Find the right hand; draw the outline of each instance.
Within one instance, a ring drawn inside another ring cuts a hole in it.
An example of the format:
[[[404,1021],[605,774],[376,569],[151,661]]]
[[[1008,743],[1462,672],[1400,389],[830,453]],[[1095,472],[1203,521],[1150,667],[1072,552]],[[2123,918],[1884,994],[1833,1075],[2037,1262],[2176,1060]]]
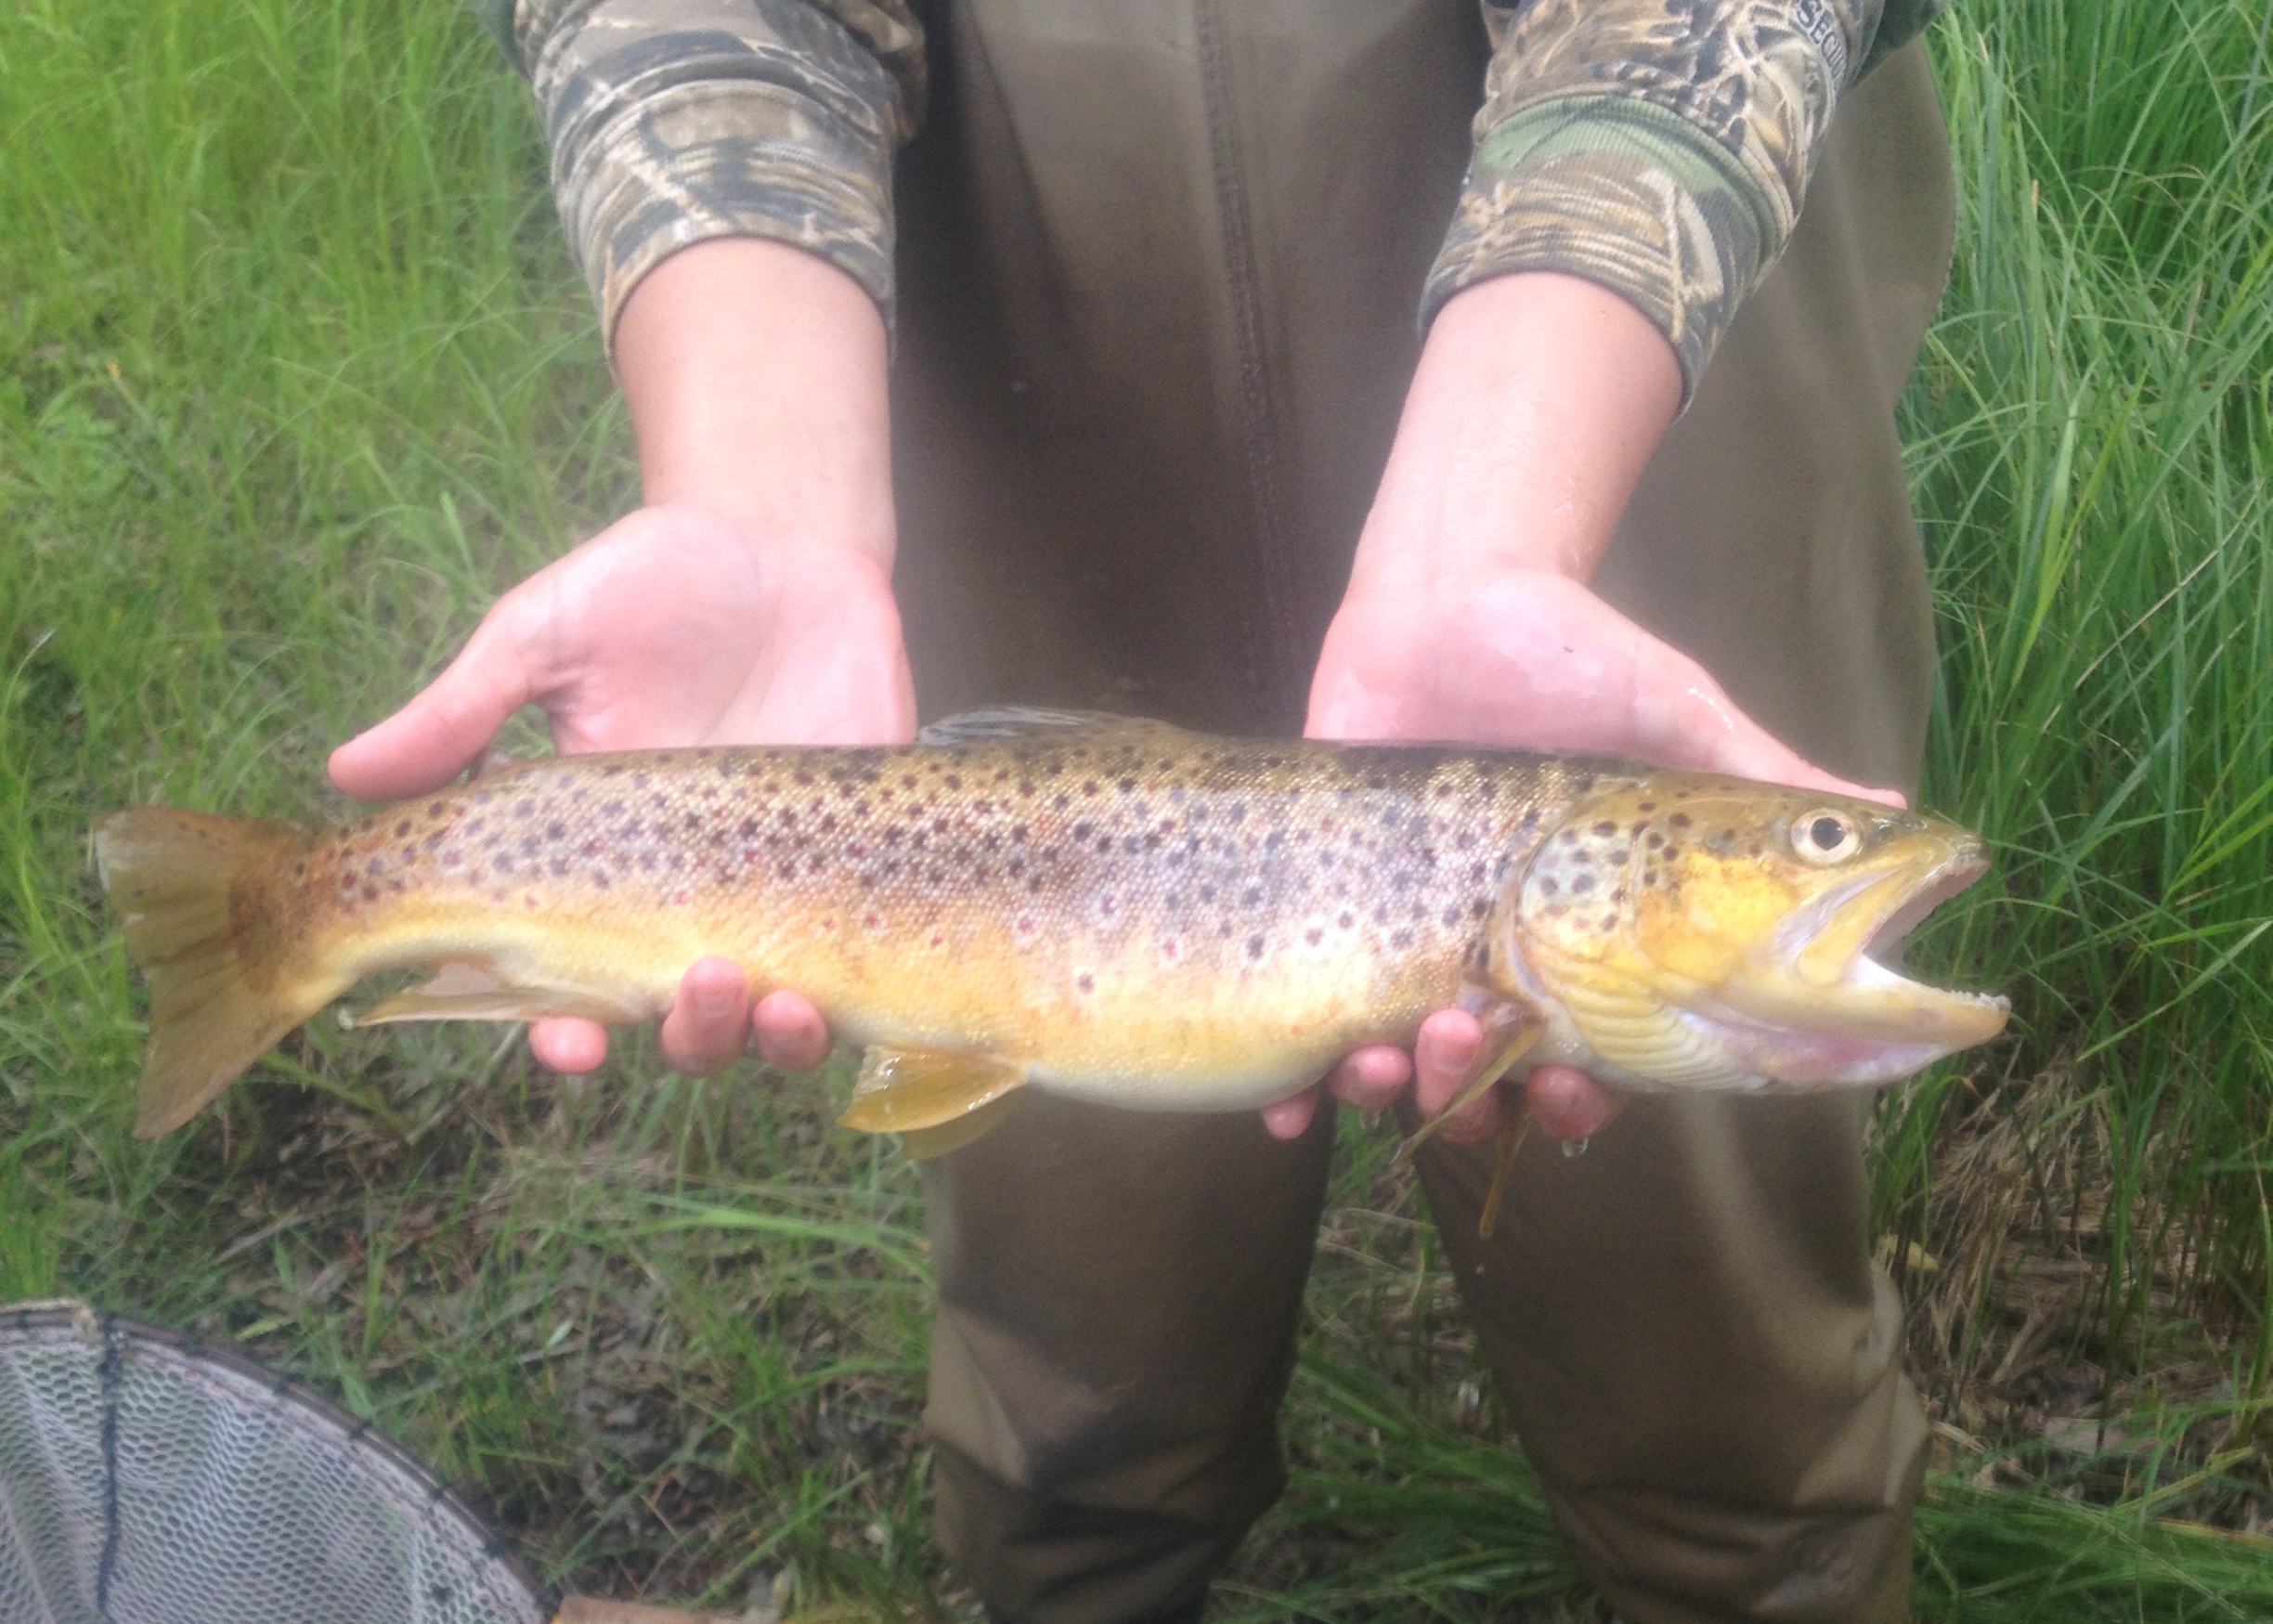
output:
[[[914,695],[886,571],[858,550],[771,542],[747,519],[673,505],[638,510],[500,597],[453,663],[408,706],[334,752],[330,771],[341,790],[363,799],[393,799],[442,786],[478,758],[508,717],[532,702],[551,713],[556,747],[564,753],[737,743],[871,745],[903,743],[914,734]],[[708,958],[690,968],[661,1033],[666,1056],[681,1070],[701,1075],[734,1061],[753,1035],[766,1059],[805,1070],[825,1059],[830,1039],[818,1011],[798,994],[775,991],[752,1008],[744,972],[729,959]],[[606,1030],[589,1020],[557,1017],[535,1023],[530,1046],[543,1064],[569,1073],[595,1069],[607,1054]]]

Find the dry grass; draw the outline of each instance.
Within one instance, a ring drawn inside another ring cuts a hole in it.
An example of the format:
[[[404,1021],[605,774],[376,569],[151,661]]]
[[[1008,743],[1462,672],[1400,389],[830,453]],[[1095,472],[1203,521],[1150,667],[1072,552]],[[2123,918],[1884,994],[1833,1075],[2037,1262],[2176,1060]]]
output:
[[[1924,1241],[1887,1241],[1881,1249],[1909,1303],[1909,1366],[1929,1397],[1948,1464],[1980,1484],[2039,1488],[2101,1503],[2150,1504],[2156,1513],[2257,1535],[2273,1523],[2273,1403],[2249,1394],[2254,1327],[2241,1305],[2198,1256],[2201,1233],[2187,1213],[2162,1211],[2155,1191],[2144,1192],[2128,1215],[2133,1231],[2159,1236],[2155,1267],[2132,1277],[2140,1296],[2117,1312],[2109,1301],[2105,1254],[2113,1124],[2106,1098],[2072,1067],[2025,1078],[2005,1076],[1969,1085],[1965,1109],[1944,1111],[1935,1151],[1937,1179]]]

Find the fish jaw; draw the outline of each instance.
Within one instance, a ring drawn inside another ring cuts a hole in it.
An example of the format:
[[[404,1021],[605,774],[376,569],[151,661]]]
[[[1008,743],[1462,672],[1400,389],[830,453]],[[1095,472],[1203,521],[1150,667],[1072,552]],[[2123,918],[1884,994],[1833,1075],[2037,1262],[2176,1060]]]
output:
[[[1762,952],[1750,956],[1715,990],[1720,1009],[1695,1009],[1692,1018],[1721,1026],[1726,1044],[1788,1069],[1773,1072],[1789,1080],[1863,1084],[1895,1080],[1947,1054],[1988,1041],[2002,1033],[2010,1006],[2004,997],[1939,988],[1903,977],[1871,955],[1891,949],[1936,906],[1966,889],[1988,870],[1987,857],[1978,839],[1968,836],[1938,864],[1901,864],[1832,887],[1794,912]]]

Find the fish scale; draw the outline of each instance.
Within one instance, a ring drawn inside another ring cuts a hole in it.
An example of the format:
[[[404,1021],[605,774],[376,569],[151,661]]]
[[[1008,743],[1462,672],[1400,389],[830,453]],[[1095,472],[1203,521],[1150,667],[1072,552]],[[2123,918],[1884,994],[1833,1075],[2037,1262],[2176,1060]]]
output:
[[[738,962],[757,990],[794,987],[870,1058],[849,1121],[922,1132],[965,1117],[1027,1085],[1142,1110],[1230,1110],[1283,1098],[1364,1043],[1408,1043],[1429,1010],[1458,1003],[1475,1011],[1508,1060],[1523,1043],[1634,1085],[1745,1085],[1717,1059],[1723,1038],[1685,1036],[1653,1074],[1647,1035],[1676,1018],[1654,993],[1651,930],[1695,960],[1701,949],[1656,914],[1687,909],[1773,922],[1835,880],[1787,846],[1816,821],[1874,831],[1876,872],[1925,877],[1979,843],[1943,824],[1833,798],[1601,759],[1456,748],[1212,738],[1149,721],[987,712],[899,748],[725,748],[567,757],[512,765],[323,833],[146,808],[103,821],[97,855],[154,994],[142,1129],[182,1121],[297,1022],[371,972],[435,966],[435,980],[383,1002],[363,1019],[650,1019],[667,1010],[685,967],[712,955]],[[1760,1071],[1760,1042],[1743,1035],[1751,1085],[1824,1082]]]

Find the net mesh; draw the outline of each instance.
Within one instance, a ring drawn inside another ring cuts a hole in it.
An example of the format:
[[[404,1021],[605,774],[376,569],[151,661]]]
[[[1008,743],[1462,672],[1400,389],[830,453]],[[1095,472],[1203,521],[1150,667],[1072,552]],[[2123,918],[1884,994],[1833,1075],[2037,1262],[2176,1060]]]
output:
[[[82,1304],[52,1304],[0,1310],[0,1621],[10,1624],[542,1624],[547,1613],[528,1575],[433,1475],[357,1420],[240,1356],[162,1331],[95,1315]]]

